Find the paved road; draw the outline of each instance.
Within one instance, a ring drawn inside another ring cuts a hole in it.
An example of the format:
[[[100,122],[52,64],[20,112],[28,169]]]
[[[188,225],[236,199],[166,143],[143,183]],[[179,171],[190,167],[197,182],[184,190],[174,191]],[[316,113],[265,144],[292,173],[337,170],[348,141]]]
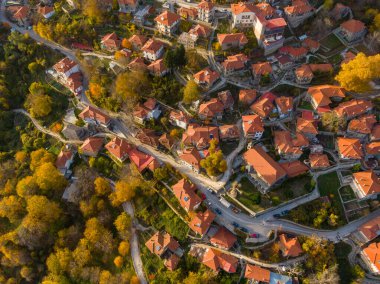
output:
[[[225,185],[226,180],[218,181],[213,181],[202,175],[194,173],[191,169],[169,156],[141,143],[131,135],[130,130],[122,123],[118,120],[114,120],[116,126],[120,131],[119,135],[129,139],[133,143],[142,151],[151,155],[163,162],[170,164],[182,173],[188,176],[206,196],[211,202],[213,208],[219,208],[222,212],[222,216],[218,216],[218,222],[229,226],[232,222],[236,222],[245,227],[252,233],[258,233],[264,236],[268,234],[273,229],[282,229],[293,233],[307,235],[316,234],[336,242],[339,235],[347,235],[351,232],[356,230],[357,227],[374,217],[380,215],[380,211],[374,212],[362,219],[353,222],[335,231],[324,231],[306,227],[283,220],[271,220],[274,211],[267,214],[263,214],[255,218],[253,218],[242,213],[238,214],[233,213],[230,209],[224,207],[220,202],[217,196],[208,191],[206,187],[211,187],[217,191]],[[0,20],[9,24],[15,29],[22,33],[27,33],[35,40],[45,45],[58,50],[70,58],[78,62],[73,51],[64,47],[41,38],[31,30],[27,31],[8,21],[4,16],[4,2],[2,2],[0,14]],[[84,104],[90,104],[84,94],[81,99]],[[87,90],[87,83],[83,89]]]
[[[214,247],[206,244],[198,243],[194,243],[191,247],[196,247],[204,249],[212,248],[212,249],[220,251],[226,254],[231,255],[235,257],[245,261],[252,264],[259,265],[259,266],[274,269],[278,269],[291,267],[298,263],[302,261],[306,258],[306,256],[302,256],[297,258],[291,259],[278,263],[270,263],[259,261],[255,259],[248,257],[244,255],[219,248]]]
[[[26,111],[22,109],[14,109],[13,112],[20,113],[28,117],[32,122],[37,129],[42,132],[55,138],[63,143],[68,144],[83,144],[83,141],[77,140],[67,140],[63,138],[63,137],[56,133],[51,131],[43,126],[34,118]]]

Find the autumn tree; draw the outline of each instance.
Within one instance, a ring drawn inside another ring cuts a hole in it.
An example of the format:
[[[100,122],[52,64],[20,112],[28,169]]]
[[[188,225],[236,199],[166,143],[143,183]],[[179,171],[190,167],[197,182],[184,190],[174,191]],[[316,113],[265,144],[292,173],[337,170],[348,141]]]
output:
[[[86,221],[86,227],[84,232],[84,236],[89,243],[89,246],[92,250],[104,253],[105,254],[111,254],[113,249],[114,241],[111,232],[101,224],[97,218],[92,218]]]
[[[116,96],[122,98],[124,102],[134,104],[139,97],[143,93],[149,93],[150,87],[150,81],[146,72],[142,71],[133,71],[131,72],[127,72],[119,74],[116,79],[115,86],[115,92]]]
[[[58,228],[59,221],[62,221],[62,210],[56,202],[48,200],[45,196],[39,196],[35,195],[27,199],[27,214],[24,218],[17,232],[20,240],[20,244],[25,245],[30,248],[36,248],[45,246],[50,237],[46,234],[54,232],[54,228]],[[44,238],[45,242],[40,241]]]
[[[337,284],[341,283],[340,278],[338,272],[338,265],[336,264],[330,267],[326,267],[320,272],[311,275],[305,279],[305,283],[310,284],[318,284],[322,283],[327,284]]]
[[[184,89],[183,100],[184,103],[189,104],[199,99],[200,97],[200,91],[198,86],[195,82],[194,80],[189,80],[191,81],[188,81]]]
[[[84,0],[83,8],[82,10],[84,15],[88,17],[93,20],[94,20],[95,23],[99,24],[103,22],[104,20],[104,14],[102,9],[100,5],[101,2],[98,0],[86,0],[85,2]]]
[[[209,176],[216,176],[220,174],[225,172],[227,168],[227,164],[222,152],[221,150],[216,151],[217,142],[214,138],[210,141],[209,152],[210,154],[205,159],[201,160],[200,164],[206,171]]]
[[[354,59],[345,64],[341,64],[341,69],[335,78],[339,82],[341,86],[347,90],[361,93],[372,90],[370,83],[375,79],[380,77],[380,54],[372,56],[367,56],[363,53],[359,53]]]
[[[309,257],[305,260],[305,264],[308,269],[312,269],[317,273],[321,272],[327,267],[331,266],[336,262],[335,257],[332,253],[334,250],[334,244],[326,240],[321,239],[317,236],[313,236],[307,239],[302,245],[303,250]]]
[[[107,92],[106,88],[102,87],[99,83],[94,82],[90,82],[89,84],[89,88],[92,99],[93,98],[97,100],[98,100],[105,97],[107,93]]]
[[[129,237],[130,233],[131,221],[132,223],[131,218],[127,213],[123,212],[118,216],[114,222],[114,224],[117,230],[119,235],[123,240],[127,240]]]
[[[112,189],[109,182],[105,178],[101,177],[97,177],[94,182],[95,187],[95,191],[97,195],[102,196],[107,196],[110,192],[111,194]]]
[[[54,155],[46,151],[46,150],[42,148],[35,151],[31,152],[30,157],[31,158],[30,165],[30,169],[33,171],[37,168],[42,164],[49,163],[49,162],[53,163],[55,162],[55,158]]]
[[[344,116],[339,117],[336,113],[332,111],[333,112],[326,112],[322,114],[322,118],[321,121],[324,128],[328,131],[334,132],[338,132],[340,129],[344,129],[346,126],[347,122]]]
[[[39,118],[44,117],[50,114],[52,110],[52,100],[50,96],[48,95],[37,95],[29,94],[26,99],[26,103],[25,103],[30,112],[30,114],[34,117]]]
[[[18,196],[22,197],[26,198],[25,197],[37,194],[39,189],[38,186],[38,185],[34,177],[32,176],[26,176],[18,181],[16,187],[16,191],[18,195]]]
[[[41,165],[36,170],[33,177],[34,177],[37,184],[43,193],[46,194],[50,192],[55,192],[59,193],[67,186],[67,182],[65,178],[64,177],[53,164],[49,162]]]
[[[117,256],[116,258],[115,256],[114,262],[115,266],[119,268],[121,268],[121,267],[123,263],[123,258],[121,256]]]
[[[115,189],[113,193],[111,193],[110,198],[112,205],[116,207],[121,205],[123,203],[129,201],[135,196],[135,192],[136,188],[132,186],[128,182],[124,181],[117,181],[115,185]]]
[[[21,220],[24,215],[25,215],[26,211],[24,207],[23,200],[19,197],[14,195],[10,195],[10,196],[3,197],[0,201],[0,217],[6,218],[13,224]]]
[[[126,38],[125,37],[122,41],[121,46],[124,48],[132,50],[130,49],[132,49],[132,45],[130,41]]]
[[[124,241],[120,242],[120,243],[118,247],[118,251],[120,255],[124,257],[125,256],[128,254],[129,254],[130,249],[130,245],[127,241]]]

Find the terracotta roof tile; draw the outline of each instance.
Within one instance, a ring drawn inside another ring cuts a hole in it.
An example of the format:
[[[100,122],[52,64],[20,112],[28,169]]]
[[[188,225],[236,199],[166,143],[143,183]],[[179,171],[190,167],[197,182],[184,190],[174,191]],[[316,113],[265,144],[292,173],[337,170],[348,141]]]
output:
[[[103,147],[104,139],[103,137],[88,137],[83,143],[80,148],[81,149],[83,153],[97,154],[101,149]]]
[[[246,266],[245,274],[245,278],[255,280],[259,282],[269,283],[270,281],[270,270],[268,270],[259,266],[248,264]]]
[[[363,156],[362,146],[360,140],[355,138],[350,138],[338,137],[337,140],[337,147],[340,154],[342,156],[346,158],[353,159],[361,159]]]
[[[253,103],[257,96],[257,91],[253,89],[243,89],[239,91],[239,102],[240,102],[246,105],[249,105]]]
[[[270,99],[266,98],[260,98],[260,99],[255,102],[255,103],[251,105],[250,109],[257,114],[263,118],[267,117],[272,111],[274,108],[274,106]]]
[[[271,74],[272,72],[272,68],[270,63],[268,62],[262,62],[260,63],[252,64],[252,72],[256,75],[262,75]]]
[[[244,115],[243,117],[242,115],[243,130],[246,136],[247,135],[253,135],[257,132],[263,132],[264,130],[264,126],[262,120],[259,115]]]
[[[172,236],[165,232],[164,233],[160,232],[156,232],[145,244],[150,251],[150,252],[159,256],[161,256],[168,248],[171,252],[175,252],[180,246],[179,244]]]
[[[217,271],[221,269],[229,273],[235,273],[237,268],[238,263],[238,259],[232,255],[228,255],[217,250],[212,248],[208,248],[203,256],[202,261],[202,263],[210,268],[215,271]]]
[[[360,226],[359,230],[362,234],[366,236],[367,240],[370,241],[377,237],[380,233],[380,217],[377,217]]]
[[[219,127],[220,135],[220,139],[238,139],[240,135],[239,130],[239,128],[235,125],[224,125]]]
[[[358,33],[364,30],[365,28],[365,24],[362,22],[358,20],[352,19],[349,20],[341,24],[340,27],[345,30],[351,33]]]
[[[237,237],[227,229],[223,226],[221,226],[215,234],[214,234],[210,240],[211,243],[215,245],[226,249],[230,249],[235,243],[237,241]]]
[[[176,14],[166,10],[155,18],[155,21],[160,23],[166,26],[172,26],[175,22],[180,20],[180,16]]]
[[[311,154],[309,155],[310,167],[313,169],[318,169],[325,168],[330,166],[330,163],[327,155],[325,154]]]
[[[244,33],[235,33],[231,34],[218,34],[217,37],[218,41],[221,45],[226,44],[239,42],[239,45],[243,45],[247,43],[248,43],[248,39],[246,37]]]
[[[380,243],[374,242],[376,243],[372,243],[367,247],[363,249],[363,253],[369,260],[379,271],[380,269]]]
[[[201,202],[202,201],[200,197],[195,193],[196,189],[197,189],[195,185],[184,179],[181,179],[179,182],[172,186],[172,188],[175,196],[176,196],[180,203],[182,207],[186,209],[188,211],[193,211]]]
[[[204,69],[195,74],[194,75],[194,79],[201,83],[204,82],[208,84],[208,85],[212,85],[215,81],[219,79],[220,77],[219,73],[215,71],[213,71],[208,67]]]
[[[204,211],[206,212],[198,212],[194,218],[190,221],[189,226],[193,231],[201,235],[204,235],[208,230],[211,224],[215,218],[215,214],[209,210]]]
[[[243,155],[244,160],[250,165],[251,165],[254,169],[268,185],[272,185],[276,183],[280,179],[287,175],[286,174],[285,170],[275,161],[259,146],[254,146],[254,147],[246,151]]]
[[[113,155],[117,158],[121,160],[125,159],[129,152],[132,148],[132,144],[131,146],[127,141],[127,140],[119,138],[120,137],[114,137],[110,142],[105,145],[105,148]]]
[[[346,116],[351,117],[360,115],[365,113],[373,108],[373,105],[371,101],[355,99],[351,100],[346,102],[340,103],[338,107],[334,108],[334,113],[335,111],[338,116]]]
[[[281,234],[279,237],[280,243],[281,248],[285,257],[289,256],[292,257],[296,257],[303,253],[301,246],[296,237],[294,238],[287,238],[285,234]]]
[[[200,169],[200,162],[202,159],[202,158],[199,153],[195,148],[193,148],[189,150],[184,150],[182,154],[178,157],[182,160],[186,162],[191,165],[198,170]]]
[[[377,122],[376,117],[375,115],[371,114],[367,115],[365,115],[356,119],[351,120],[348,125],[348,130],[354,132],[365,134],[370,134],[375,123]]]
[[[183,135],[182,137],[182,141],[185,145],[189,146],[193,145],[199,148],[203,148],[207,147],[212,139],[217,139],[215,140],[219,141],[219,134],[218,127],[212,126],[207,126],[189,125],[186,131]]]

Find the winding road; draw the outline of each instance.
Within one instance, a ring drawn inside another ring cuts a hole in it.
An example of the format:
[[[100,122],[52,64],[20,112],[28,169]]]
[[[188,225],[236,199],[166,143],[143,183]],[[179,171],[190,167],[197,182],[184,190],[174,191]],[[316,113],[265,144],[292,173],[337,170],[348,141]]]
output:
[[[138,147],[138,149],[153,156],[159,161],[170,164],[180,172],[188,177],[206,196],[211,203],[213,208],[219,208],[223,214],[217,217],[217,221],[223,225],[230,226],[233,221],[248,229],[250,233],[258,233],[263,236],[267,236],[272,230],[281,230],[296,234],[307,235],[305,236],[315,235],[335,242],[339,241],[341,237],[347,236],[354,231],[361,225],[370,220],[380,215],[380,210],[375,211],[364,217],[348,224],[334,231],[319,230],[297,224],[284,220],[274,220],[272,215],[276,212],[285,208],[280,207],[265,214],[262,214],[254,218],[242,213],[236,214],[230,209],[223,206],[216,194],[213,194],[206,188],[211,187],[214,191],[218,191],[225,186],[232,172],[232,165],[234,160],[238,154],[245,146],[245,142],[242,138],[238,147],[228,157],[228,169],[220,181],[214,181],[200,174],[194,172],[180,161],[173,158],[149,146],[143,144],[132,135],[130,130],[122,120],[125,116],[119,115],[119,118],[112,120],[119,132],[114,134],[127,139]],[[4,14],[5,2],[1,2],[0,21],[7,23],[14,29],[23,34],[27,34],[36,41],[60,52],[78,63],[84,75],[84,91],[88,88],[88,76],[85,69],[77,58],[74,51],[40,37],[32,30],[26,30],[14,24],[6,19]],[[131,250],[134,266],[141,283],[147,283],[142,267],[138,244],[138,235],[133,231],[131,243]],[[76,142],[65,140],[58,135],[44,128],[24,110],[14,110],[17,112],[27,115],[38,129],[43,132],[56,138],[65,143],[78,143]],[[80,98],[83,104],[87,105],[91,104],[83,92]],[[127,204],[124,208],[132,217],[134,215],[133,208]],[[289,203],[289,208],[295,204]],[[106,113],[110,114],[110,112],[103,110]],[[115,113],[110,116],[115,117]]]

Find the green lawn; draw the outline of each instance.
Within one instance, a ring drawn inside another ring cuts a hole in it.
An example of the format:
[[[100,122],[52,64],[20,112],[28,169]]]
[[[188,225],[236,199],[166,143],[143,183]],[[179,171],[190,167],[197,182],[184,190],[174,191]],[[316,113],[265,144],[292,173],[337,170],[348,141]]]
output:
[[[342,44],[338,38],[333,34],[331,33],[330,35],[326,37],[322,40],[320,41],[321,45],[322,45],[331,50],[338,48]]]
[[[308,110],[313,110],[313,108],[310,102],[303,100],[298,107],[299,108],[305,109]]]
[[[340,277],[340,283],[353,283],[352,281],[356,279],[353,275],[351,266],[348,260],[348,256],[352,249],[349,245],[343,242],[339,242],[335,246],[334,252],[337,260],[338,266],[338,273]]]
[[[254,185],[250,182],[248,178],[244,177],[239,181],[241,185],[240,190],[241,194],[238,194],[237,200],[250,209],[256,212],[259,212],[266,209],[271,207],[271,201],[267,195],[262,195]]]
[[[340,189],[340,192],[342,199],[344,202],[355,199],[356,197],[355,193],[354,192],[351,187],[352,186],[345,186]]]
[[[341,187],[340,182],[336,172],[331,172],[333,173],[326,174],[319,177],[317,183],[318,181],[318,186],[321,196],[328,196],[332,202],[332,206],[338,209],[342,218],[343,218],[344,214],[344,209],[339,197],[339,194],[338,189]]]

